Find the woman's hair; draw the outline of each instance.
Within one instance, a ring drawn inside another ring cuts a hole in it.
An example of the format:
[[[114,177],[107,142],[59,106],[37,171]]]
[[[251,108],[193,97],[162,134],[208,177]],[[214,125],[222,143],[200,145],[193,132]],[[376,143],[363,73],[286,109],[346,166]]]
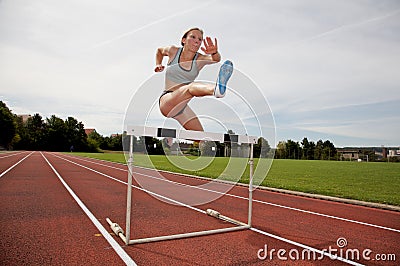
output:
[[[185,32],[183,36],[182,35],[182,39],[185,38],[187,38],[187,36],[189,33],[190,32],[194,30],[198,30],[199,31],[203,34],[203,30],[200,29],[200,28],[194,27],[196,28],[191,28]],[[184,44],[181,40],[181,45],[184,46]]]

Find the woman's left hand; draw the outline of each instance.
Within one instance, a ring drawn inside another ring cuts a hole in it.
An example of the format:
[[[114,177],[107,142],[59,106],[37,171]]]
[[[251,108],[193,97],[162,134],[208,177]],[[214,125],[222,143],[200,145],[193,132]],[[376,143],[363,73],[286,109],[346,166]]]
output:
[[[206,37],[203,41],[204,45],[204,49],[202,46],[201,49],[204,53],[212,55],[218,52],[217,39],[215,38],[213,43],[211,38],[210,37]]]

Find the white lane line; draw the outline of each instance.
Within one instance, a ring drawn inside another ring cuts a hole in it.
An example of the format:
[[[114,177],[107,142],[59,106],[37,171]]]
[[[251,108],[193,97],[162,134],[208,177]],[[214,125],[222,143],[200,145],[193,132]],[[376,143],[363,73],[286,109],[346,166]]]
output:
[[[290,244],[301,248],[310,250],[314,252],[330,258],[331,259],[336,259],[349,264],[354,265],[363,265],[353,261],[331,254],[323,250],[319,250],[315,248],[302,244],[298,242],[294,241],[275,235],[271,234],[255,228],[251,226],[250,230],[254,232],[262,234]],[[127,183],[108,175],[91,168],[69,160],[53,154],[54,156],[64,160],[78,166],[96,173],[123,184],[128,185]],[[184,206],[202,213],[207,213],[202,210],[169,198],[158,194],[148,190],[132,185],[132,187],[140,190],[169,200],[180,205]]]
[[[134,185],[132,185],[132,187],[145,192],[156,196],[177,204],[184,207],[206,214],[206,211],[204,211],[200,209],[181,202],[174,200],[162,195],[156,193]],[[123,184],[128,185],[127,183],[116,178],[96,170],[91,168],[72,161],[54,154],[52,155],[68,162],[76,165],[83,168],[113,180]]]
[[[25,152],[13,152],[12,154],[8,154],[4,156],[0,156],[0,160],[1,159],[13,156],[18,155],[23,153]]]
[[[114,250],[124,262],[127,265],[137,265],[127,253],[122,248],[116,241],[101,224],[80,199],[68,185],[56,170],[53,166],[41,152],[42,156],[51,168],[61,182],[70,194],[78,204],[88,217],[93,223],[112,247]]]
[[[0,174],[0,178],[15,167],[16,166],[19,164],[33,153],[35,152],[31,152],[31,153],[27,155],[19,161],[6,170]]]
[[[276,207],[290,210],[304,213],[338,220],[357,224],[367,226],[381,229],[395,232],[400,233],[400,230],[388,227],[373,224],[359,221],[330,215],[320,213],[306,210],[277,204],[263,201],[259,200],[253,199],[253,202],[255,202]],[[208,189],[202,187],[194,186],[173,181],[137,172],[134,171],[133,173],[136,174],[155,179],[170,183],[188,187],[206,191],[209,192],[220,194],[248,201],[248,198],[232,194],[217,191]],[[74,157],[75,158],[87,162],[119,170],[128,172],[127,170],[95,162],[88,160],[84,160],[80,158]],[[155,171],[151,169],[147,170]]]
[[[400,233],[400,230],[388,227],[381,226],[364,222],[334,216],[305,210],[287,206],[272,203],[259,200],[253,199],[253,202],[255,202],[276,207],[290,210],[304,213],[323,217],[328,218],[339,220],[352,223],[368,226],[372,227],[386,230]],[[248,201],[248,198],[228,193],[221,192],[200,187],[194,186],[189,185],[161,178],[145,174],[137,172],[133,172],[133,173],[147,177],[153,178],[161,181],[173,183],[178,185],[185,186],[197,189],[228,196]]]

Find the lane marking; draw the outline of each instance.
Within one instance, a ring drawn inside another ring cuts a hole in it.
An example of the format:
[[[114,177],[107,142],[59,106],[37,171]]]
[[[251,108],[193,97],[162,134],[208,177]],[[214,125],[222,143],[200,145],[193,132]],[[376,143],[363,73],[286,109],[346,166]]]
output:
[[[51,168],[66,189],[78,204],[92,222],[100,232],[107,241],[112,247],[114,250],[125,263],[127,265],[137,265],[133,260],[108,232],[96,218],[84,204],[80,199],[68,185],[61,176],[47,159],[42,152],[40,152],[42,156]]]
[[[31,152],[19,161],[6,170],[0,174],[0,178],[15,167],[23,161],[32,154],[35,152]]]
[[[1,159],[13,156],[18,155],[23,153],[25,152],[13,152],[10,154],[8,154],[4,156],[0,156],[0,160]]]
[[[400,233],[400,230],[388,227],[381,226],[364,222],[353,220],[335,216],[319,213],[292,207],[282,205],[263,201],[259,200],[253,199],[253,202],[255,202],[276,207],[290,210],[309,214],[324,217],[358,224],[372,227],[386,230]],[[133,172],[133,173],[144,176],[163,181],[172,183],[183,186],[186,186],[209,192],[226,195],[232,197],[248,201],[248,198],[228,193],[221,192],[208,189],[200,187],[194,186],[189,185],[173,181],[160,178],[145,174],[136,172]]]
[[[206,214],[206,211],[200,209],[189,205],[167,197],[156,193],[134,185],[131,186],[133,187],[144,192],[154,195],[169,201],[196,211]],[[125,182],[116,178],[96,170],[86,166],[80,164],[61,157],[54,154],[52,155],[68,162],[76,165],[83,168],[113,180],[125,185],[129,185]]]
[[[357,224],[376,228],[395,232],[400,233],[400,229],[396,229],[392,228],[359,221],[320,213],[283,205],[267,202],[259,200],[253,199],[253,202],[255,202],[276,207],[290,210],[304,213],[323,217]],[[232,197],[244,200],[248,200],[248,198],[228,193],[221,192],[204,188],[202,187],[194,186],[166,179],[164,179],[150,175],[145,174],[134,171],[133,173],[147,177],[179,185],[197,189],[202,190],[209,192],[226,195]],[[95,162],[89,160],[85,160],[77,157],[71,157],[87,162],[107,167],[127,172],[127,170]],[[156,170],[151,169],[147,170],[154,171]],[[146,169],[148,168],[141,168]]]
[[[353,265],[364,265],[353,261],[331,254],[322,250],[317,249],[282,237],[268,233],[258,229],[252,227],[249,229],[254,232],[259,233],[296,246],[316,252],[324,256],[331,258],[331,260],[334,255],[334,258],[343,262]],[[54,156],[64,160],[78,166],[96,173],[123,184],[128,185],[127,183],[118,179],[96,170],[91,168],[69,160],[56,155],[52,154]],[[167,199],[173,202],[189,208],[202,213],[206,213],[205,211],[188,205],[172,199],[166,197],[145,189],[132,185],[132,187],[140,190],[150,194],[156,195],[165,199]]]

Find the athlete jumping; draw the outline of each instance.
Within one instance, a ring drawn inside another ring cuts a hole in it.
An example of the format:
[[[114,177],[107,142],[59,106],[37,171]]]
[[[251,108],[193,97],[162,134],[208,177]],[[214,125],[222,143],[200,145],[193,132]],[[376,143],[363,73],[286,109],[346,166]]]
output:
[[[188,104],[193,97],[213,96],[220,98],[225,96],[228,81],[232,74],[233,70],[233,66],[232,62],[228,60],[224,62],[220,68],[215,84],[204,83],[195,81],[200,71],[205,65],[217,63],[221,60],[221,56],[218,50],[217,40],[215,37],[214,43],[210,37],[203,38],[203,31],[198,28],[192,28],[185,32],[181,40],[182,47],[171,46],[161,47],[157,49],[156,56],[156,63],[155,72],[162,72],[165,68],[162,64],[164,56],[168,56],[168,62],[165,77],[165,87],[159,99],[159,107],[162,114],[166,117],[176,119],[186,130],[204,131],[200,120]],[[202,54],[197,51],[200,49],[206,54]],[[203,42],[204,47],[200,47]]]

